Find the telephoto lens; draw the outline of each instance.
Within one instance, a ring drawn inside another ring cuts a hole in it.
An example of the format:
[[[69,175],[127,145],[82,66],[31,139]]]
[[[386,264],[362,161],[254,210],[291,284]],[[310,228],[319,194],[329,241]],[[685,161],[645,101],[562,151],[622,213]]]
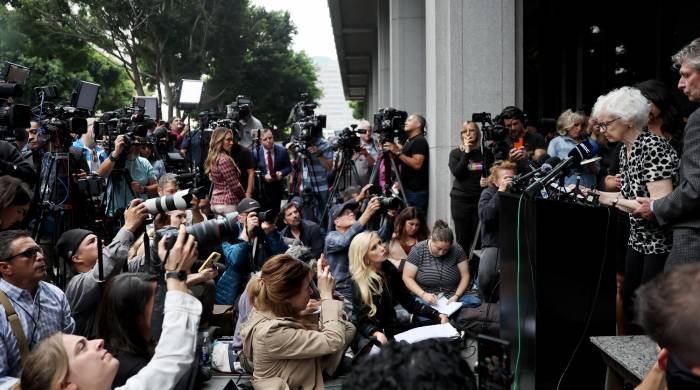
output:
[[[192,207],[191,202],[193,197],[192,190],[187,189],[179,191],[172,195],[168,195],[156,198],[148,199],[143,203],[150,214],[157,214],[163,212],[179,210],[184,210]]]
[[[224,241],[231,241],[237,239],[240,233],[237,222],[238,212],[227,214],[222,218],[206,221],[188,226],[186,229],[187,234],[193,235],[197,241],[199,248],[215,246],[219,245]],[[177,240],[178,232],[178,228],[173,226],[167,226],[157,231],[156,243],[161,239],[166,240],[166,248],[171,250]]]

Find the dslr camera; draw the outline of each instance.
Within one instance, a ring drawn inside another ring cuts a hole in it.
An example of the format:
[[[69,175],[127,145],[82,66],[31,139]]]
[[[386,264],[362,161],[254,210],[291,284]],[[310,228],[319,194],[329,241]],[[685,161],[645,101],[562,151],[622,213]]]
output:
[[[199,248],[206,248],[220,245],[224,241],[228,241],[236,239],[240,233],[237,223],[238,212],[228,213],[225,217],[219,219],[209,220],[186,227],[187,235],[193,235],[197,241]],[[159,245],[160,240],[166,240],[166,247],[169,251],[174,246],[179,232],[177,227],[171,226],[167,226],[156,231],[156,245]]]

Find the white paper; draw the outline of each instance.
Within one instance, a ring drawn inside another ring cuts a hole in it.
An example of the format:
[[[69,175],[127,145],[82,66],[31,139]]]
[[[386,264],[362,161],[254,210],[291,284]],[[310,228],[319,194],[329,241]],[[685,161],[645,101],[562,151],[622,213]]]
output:
[[[439,338],[456,338],[460,336],[458,332],[450,323],[445,323],[446,324],[424,326],[412,329],[394,336],[394,338],[397,342],[404,341],[410,343],[414,343],[428,339]]]
[[[368,355],[371,356],[377,354],[381,352],[381,350],[377,345],[373,345]]]
[[[453,302],[448,304],[449,299],[442,297],[438,300],[436,305],[429,305],[433,308],[442,314],[450,316],[461,308],[462,306],[461,302]]]

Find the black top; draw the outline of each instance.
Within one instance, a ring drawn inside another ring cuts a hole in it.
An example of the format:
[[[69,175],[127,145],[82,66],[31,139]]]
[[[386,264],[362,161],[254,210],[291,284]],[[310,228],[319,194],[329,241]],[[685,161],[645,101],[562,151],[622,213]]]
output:
[[[482,224],[481,231],[482,248],[491,247],[499,247],[499,204],[498,189],[492,185],[485,189],[481,195],[478,206],[478,216]]]
[[[409,157],[417,154],[425,156],[425,159],[420,169],[417,171],[402,162],[401,175],[401,180],[405,189],[413,192],[428,191],[429,187],[429,166],[429,146],[424,136],[421,134],[407,140],[402,149],[402,153]]]
[[[37,174],[31,165],[24,160],[14,144],[0,139],[0,176],[9,175],[19,178],[31,186],[34,184],[37,178]]]
[[[231,151],[231,155],[234,160],[238,166],[241,172],[240,177],[240,182],[244,190],[247,190],[248,178],[248,169],[253,169],[253,161],[251,153],[249,149],[239,144],[233,146]]]
[[[449,157],[449,168],[455,178],[450,195],[452,198],[456,198],[467,201],[477,202],[482,191],[480,181],[484,168],[484,157],[480,149],[472,150],[467,154],[459,148],[451,150]]]
[[[370,307],[363,302],[359,290],[353,281],[353,306],[352,321],[361,335],[368,338],[376,331],[380,331],[388,337],[393,337],[396,333],[400,333],[402,326],[398,323],[394,306],[399,304],[412,314],[439,320],[439,312],[432,308],[416,301],[412,295],[405,286],[399,273],[391,262],[385,260],[380,267],[383,275],[384,283],[381,295],[374,295],[372,299],[377,311],[373,317],[369,316]]]
[[[309,248],[314,259],[318,259],[322,253],[325,242],[325,234],[321,233],[320,227],[317,223],[307,220],[301,220],[300,225],[300,239],[304,246]],[[295,238],[288,226],[285,226],[279,233],[284,237],[291,238]]]
[[[115,353],[115,357],[119,362],[119,367],[116,375],[112,383],[112,389],[125,385],[126,381],[135,375],[150,362],[151,357],[125,352]],[[185,390],[190,388],[189,383],[191,379],[192,370],[198,370],[198,360],[196,357],[193,365],[189,370],[187,374],[180,378],[173,389],[176,390]]]

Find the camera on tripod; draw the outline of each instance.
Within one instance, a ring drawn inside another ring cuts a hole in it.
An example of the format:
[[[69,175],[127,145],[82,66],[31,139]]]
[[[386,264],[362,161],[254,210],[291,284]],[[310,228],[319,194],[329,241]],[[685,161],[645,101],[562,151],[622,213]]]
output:
[[[8,99],[21,97],[23,93],[22,85],[29,73],[29,68],[12,63],[6,62],[0,77],[0,115],[0,138],[14,140],[14,128],[27,128],[30,126],[31,114],[31,108],[26,105],[10,103]]]
[[[364,129],[357,129],[357,125],[353,124],[350,128],[345,127],[337,137],[336,141],[334,145],[334,149],[339,150],[346,151],[350,155],[361,150],[361,140],[358,134],[365,134],[367,131]]]
[[[226,113],[217,111],[213,109],[208,110],[200,112],[198,114],[199,121],[202,129],[209,128],[214,128],[218,126],[218,121],[226,117]]]
[[[326,126],[326,115],[316,115],[315,110],[318,105],[310,100],[308,93],[301,93],[301,100],[293,108],[290,117],[292,124],[291,147],[298,152],[306,151],[310,141],[322,135],[322,131]]]
[[[507,159],[510,147],[506,140],[509,133],[507,129],[502,125],[499,117],[495,117],[495,122],[493,121],[490,113],[484,112],[480,113],[472,113],[472,122],[476,122],[481,124],[482,139],[483,145],[492,152],[496,161]]]
[[[379,133],[380,143],[388,142],[393,143],[397,137],[403,144],[406,138],[405,132],[403,131],[405,122],[408,116],[406,111],[397,110],[391,107],[386,108],[380,108],[374,115],[374,127],[376,132]]]

